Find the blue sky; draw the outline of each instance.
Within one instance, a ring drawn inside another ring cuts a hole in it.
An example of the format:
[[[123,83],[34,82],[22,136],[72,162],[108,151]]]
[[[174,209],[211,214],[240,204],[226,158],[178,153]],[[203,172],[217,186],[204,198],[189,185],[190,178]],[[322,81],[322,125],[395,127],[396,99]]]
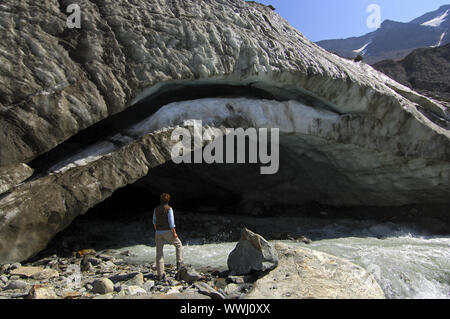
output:
[[[370,4],[378,4],[381,9],[381,22],[387,19],[402,22],[407,22],[420,16],[425,13],[436,10],[441,6],[446,4],[450,4],[450,0],[258,0],[258,2],[266,4],[271,4],[276,8],[278,13],[286,19],[297,29],[311,40],[316,41],[327,39],[344,38],[355,36],[359,36],[375,30],[367,27],[366,21],[370,14],[365,11]]]

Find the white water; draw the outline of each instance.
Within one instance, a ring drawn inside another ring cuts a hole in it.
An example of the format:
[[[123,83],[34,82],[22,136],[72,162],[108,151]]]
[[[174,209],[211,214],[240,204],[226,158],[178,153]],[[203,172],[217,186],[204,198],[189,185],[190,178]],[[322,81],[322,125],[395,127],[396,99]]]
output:
[[[307,245],[293,242],[285,242],[291,245],[302,246],[321,251],[344,258],[362,266],[369,271],[373,273],[388,298],[413,298],[422,299],[431,298],[450,299],[450,236],[429,237],[421,235],[413,229],[392,223],[381,223],[365,221],[339,220],[331,223],[323,220],[313,221],[309,220],[284,218],[280,223],[286,227],[294,225],[303,225],[295,227],[296,233],[306,235],[316,239],[311,245]],[[200,245],[186,244],[184,251],[186,263],[198,268],[210,267],[221,270],[225,270],[228,255],[237,243],[224,243]],[[133,255],[125,258],[130,262],[143,263],[155,261],[155,248],[151,246],[139,245],[118,248],[119,252],[129,250]],[[175,263],[175,253],[173,247],[165,246],[166,263]],[[269,225],[273,225],[270,221],[266,221]]]

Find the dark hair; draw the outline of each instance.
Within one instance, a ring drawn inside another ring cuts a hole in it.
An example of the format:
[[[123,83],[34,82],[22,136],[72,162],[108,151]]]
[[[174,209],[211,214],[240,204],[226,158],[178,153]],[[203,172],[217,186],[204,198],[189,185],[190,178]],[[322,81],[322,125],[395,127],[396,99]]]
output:
[[[162,193],[160,197],[161,204],[162,203],[166,204],[169,203],[170,199],[170,195],[166,193]]]

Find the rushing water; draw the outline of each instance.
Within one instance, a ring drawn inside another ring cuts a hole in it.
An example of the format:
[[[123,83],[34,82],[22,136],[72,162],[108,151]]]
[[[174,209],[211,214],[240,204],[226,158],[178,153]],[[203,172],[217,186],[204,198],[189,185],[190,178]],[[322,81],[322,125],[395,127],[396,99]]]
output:
[[[313,243],[309,245],[288,241],[288,245],[303,246],[344,258],[364,267],[374,275],[388,298],[450,298],[450,236],[427,236],[409,227],[391,223],[381,223],[365,221],[339,220],[329,224],[324,221],[294,220],[287,218],[282,221],[278,220],[278,224],[292,229],[292,225],[303,225],[294,227],[297,234],[305,234],[314,239]],[[221,270],[226,269],[227,256],[237,243],[197,244],[192,242],[184,245],[185,262],[199,268],[210,267]],[[129,250],[131,256],[125,257],[129,262],[138,263],[144,263],[155,260],[155,248],[147,245],[132,245],[116,249],[117,254]],[[175,250],[167,245],[165,251],[166,262],[175,263]]]

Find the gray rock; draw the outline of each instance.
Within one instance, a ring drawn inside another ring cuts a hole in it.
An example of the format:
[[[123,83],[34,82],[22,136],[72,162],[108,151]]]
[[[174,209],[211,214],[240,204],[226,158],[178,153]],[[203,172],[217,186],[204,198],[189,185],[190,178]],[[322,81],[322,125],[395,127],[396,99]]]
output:
[[[224,278],[218,278],[215,282],[215,284],[214,284],[217,289],[223,289],[225,288],[227,284],[227,280]]]
[[[104,294],[112,293],[114,290],[114,285],[112,281],[106,278],[101,278],[103,279],[95,280],[92,284],[92,290],[91,290],[93,293]]]
[[[47,257],[39,260],[33,263],[33,266],[43,266],[47,265],[51,262],[55,260],[56,256],[50,256],[52,257]]]
[[[5,275],[1,275],[0,278],[0,282],[4,282],[2,283],[6,284],[8,280],[8,277]]]
[[[7,290],[23,289],[27,289],[31,286],[26,282],[21,280],[12,280],[7,283],[7,285],[2,289]]]
[[[123,285],[130,286],[141,286],[143,283],[144,285],[144,277],[142,273],[137,273],[131,278],[123,283]]]
[[[122,290],[122,286],[120,282],[118,282],[114,284],[114,291],[116,292],[120,292]]]
[[[101,259],[94,257],[88,257],[87,260],[89,262],[94,266],[99,265],[102,261]]]
[[[169,279],[168,282],[169,286],[175,286],[179,285],[179,282],[175,280],[171,279]]]
[[[113,270],[116,266],[112,261],[108,260],[109,261],[103,262],[100,264],[98,266],[102,272],[112,272]]]
[[[43,280],[48,279],[55,278],[59,277],[59,272],[53,269],[46,268],[48,269],[43,269],[43,270],[32,275],[31,278],[37,280]]]
[[[108,278],[114,282],[125,282],[134,278],[138,276],[140,274],[137,272],[134,272],[130,273],[124,273],[116,274]]]
[[[246,275],[242,276],[228,276],[228,280],[232,282],[233,283],[237,284],[252,283],[257,279],[255,276],[251,275]]]
[[[229,254],[227,263],[231,275],[244,275],[253,272],[267,271],[275,268],[278,264],[278,255],[274,247],[260,235],[254,233],[247,229],[243,229],[241,232],[241,237],[235,249]]]
[[[113,293],[106,293],[108,294],[99,295],[94,297],[93,299],[97,299],[98,301],[98,299],[103,300],[114,299],[114,297],[115,297]]]
[[[21,263],[18,262],[11,264],[9,267],[8,271],[10,272],[15,270],[21,267],[22,267]]]
[[[111,255],[105,254],[101,254],[97,256],[99,257],[99,258],[105,261],[114,261],[115,259],[115,257]]]
[[[153,299],[152,294],[140,292],[132,295],[117,294],[113,299],[123,299],[128,300],[126,299],[139,300],[144,300]]]
[[[84,260],[81,262],[80,269],[83,272],[93,272],[95,271],[95,267],[89,262]]]
[[[4,265],[0,265],[0,275],[2,275],[6,273],[7,273],[8,270],[10,266],[9,264],[2,264]]]
[[[150,293],[151,292],[153,287],[155,286],[155,282],[152,280],[147,280],[142,286],[146,291]]]
[[[183,267],[177,272],[176,277],[177,280],[183,280],[188,283],[193,283],[201,279],[202,277],[194,268],[190,267]]]
[[[311,250],[306,248],[295,248],[282,244],[277,244],[276,248],[280,257],[279,264],[277,268],[255,282],[253,289],[244,297],[250,299],[354,299],[385,299],[384,293],[372,275],[362,268],[346,260],[320,252]]]
[[[234,298],[239,296],[240,294],[240,289],[239,285],[234,283],[231,283],[227,285],[224,290],[225,294],[230,298]]]
[[[126,286],[121,290],[121,294],[122,292],[126,295],[147,294],[146,290],[141,287],[137,286]]]
[[[198,290],[199,293],[206,295],[212,298],[213,299],[225,299],[225,296],[221,293],[207,284],[203,282],[196,282],[194,285]]]

